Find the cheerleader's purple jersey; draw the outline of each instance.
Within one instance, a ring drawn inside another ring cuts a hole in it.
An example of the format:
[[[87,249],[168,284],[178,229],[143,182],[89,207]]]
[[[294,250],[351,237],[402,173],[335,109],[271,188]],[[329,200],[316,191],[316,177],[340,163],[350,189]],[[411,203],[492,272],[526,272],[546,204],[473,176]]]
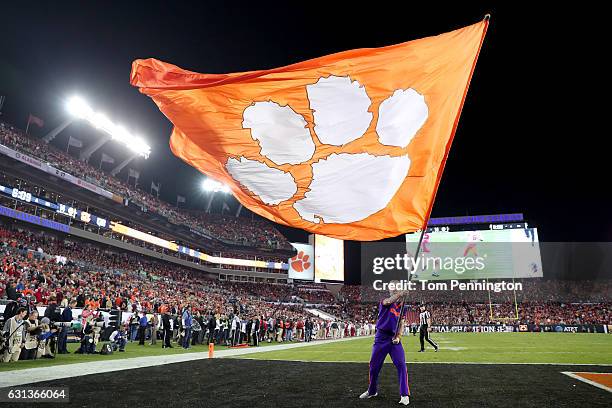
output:
[[[379,304],[379,311],[376,326],[376,338],[386,338],[394,336],[396,330],[402,307],[401,308],[401,303],[393,303],[387,306],[386,307],[381,300]],[[407,312],[404,308],[404,314]]]
[[[369,395],[375,395],[377,391],[378,376],[387,355],[389,355],[397,369],[399,379],[400,391],[400,396],[405,396],[410,395],[407,379],[407,371],[405,359],[405,353],[401,342],[394,344],[392,341],[401,312],[401,304],[395,303],[385,307],[381,301],[379,304],[379,311],[376,328],[376,333],[370,361],[369,380],[369,384],[368,391]]]

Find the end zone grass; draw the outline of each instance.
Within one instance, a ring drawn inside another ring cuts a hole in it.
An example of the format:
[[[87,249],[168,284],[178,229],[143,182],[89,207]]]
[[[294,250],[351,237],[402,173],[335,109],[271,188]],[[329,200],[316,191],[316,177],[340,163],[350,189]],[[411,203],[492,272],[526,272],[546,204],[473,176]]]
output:
[[[612,364],[612,335],[604,334],[560,333],[448,333],[440,334],[432,333],[431,338],[440,345],[440,351],[436,353],[426,342],[426,353],[418,353],[420,346],[418,336],[404,336],[402,341],[406,352],[406,362],[414,362],[519,363],[577,364]],[[364,338],[351,341],[325,344],[309,347],[277,351],[253,353],[245,357],[250,359],[303,361],[316,362],[369,362],[373,338]]]

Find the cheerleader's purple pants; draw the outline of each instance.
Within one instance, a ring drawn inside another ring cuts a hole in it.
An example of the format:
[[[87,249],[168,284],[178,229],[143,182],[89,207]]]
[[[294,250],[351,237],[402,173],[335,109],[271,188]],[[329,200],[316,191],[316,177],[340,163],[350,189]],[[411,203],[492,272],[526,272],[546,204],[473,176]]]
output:
[[[392,337],[384,335],[380,337],[377,333],[373,347],[369,367],[369,383],[368,392],[371,396],[377,393],[377,384],[380,371],[387,355],[389,355],[397,370],[399,383],[400,395],[405,396],[410,395],[407,377],[407,369],[404,350],[401,342],[397,344],[393,344]]]

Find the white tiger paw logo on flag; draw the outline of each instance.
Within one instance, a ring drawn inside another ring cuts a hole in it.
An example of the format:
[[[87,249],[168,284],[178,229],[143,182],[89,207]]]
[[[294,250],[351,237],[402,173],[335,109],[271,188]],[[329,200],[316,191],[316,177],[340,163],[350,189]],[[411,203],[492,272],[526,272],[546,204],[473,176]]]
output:
[[[193,72],[153,59],[134,61],[130,82],[151,98],[175,126],[169,143],[174,154],[203,173],[228,186],[239,201],[250,210],[275,222],[335,238],[365,241],[376,240],[422,229],[431,210],[463,104],[488,23],[486,20],[445,34],[380,48],[366,48],[346,51],[272,69],[222,74],[205,74]]]
[[[265,164],[267,158],[275,166],[309,164],[312,175],[304,196],[292,204],[302,219],[314,223],[320,222],[345,224],[361,220],[385,208],[407,176],[411,161],[407,153],[396,155],[381,155],[371,152],[350,153],[342,152],[342,147],[363,137],[370,127],[375,128],[379,144],[405,149],[427,119],[429,110],[424,97],[412,88],[396,90],[379,105],[377,118],[371,110],[372,103],[364,86],[349,77],[329,76],[320,78],[316,83],[306,86],[306,96],[315,122],[309,127],[307,120],[288,105],[284,106],[273,101],[257,101],[245,108],[242,127],[250,130],[252,138],[259,143],[262,161],[241,157],[228,159],[226,167],[230,175],[267,205],[277,205],[294,197],[299,189],[289,169],[285,170]],[[321,149],[326,151],[315,160],[311,160],[317,151],[313,138],[317,138]]]

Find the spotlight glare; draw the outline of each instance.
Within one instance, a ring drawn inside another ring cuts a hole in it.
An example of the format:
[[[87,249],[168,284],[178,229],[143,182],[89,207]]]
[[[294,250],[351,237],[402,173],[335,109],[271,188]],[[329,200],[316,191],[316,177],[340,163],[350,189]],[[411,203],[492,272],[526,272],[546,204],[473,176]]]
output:
[[[112,123],[104,114],[100,113],[95,113],[91,118],[89,121],[93,125],[97,128],[103,130],[107,131],[112,130],[113,125]]]
[[[207,178],[203,181],[202,186],[203,190],[206,191],[218,192],[229,193],[230,191],[229,187],[210,178]]]
[[[93,111],[85,101],[79,97],[76,96],[69,99],[66,106],[69,113],[74,116],[78,118],[85,119],[89,117],[93,114]]]

